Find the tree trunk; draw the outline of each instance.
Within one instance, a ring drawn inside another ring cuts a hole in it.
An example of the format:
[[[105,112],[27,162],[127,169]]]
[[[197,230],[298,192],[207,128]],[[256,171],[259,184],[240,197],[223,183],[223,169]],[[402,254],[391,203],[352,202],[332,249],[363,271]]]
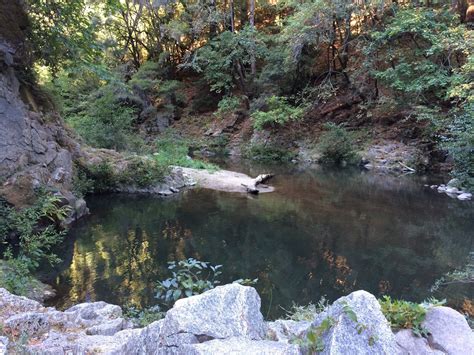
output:
[[[217,34],[217,24],[215,20],[216,8],[216,0],[210,0],[210,9],[211,9],[210,13],[211,18],[209,24],[209,37],[210,39],[214,38]]]
[[[255,27],[255,0],[250,0],[250,16],[249,21],[250,19],[250,25],[253,30]],[[252,76],[255,76],[256,72],[256,67],[255,48],[255,44],[253,47],[251,58],[251,72]]]
[[[230,31],[233,32],[235,31],[234,18],[234,0],[230,0],[229,5],[230,3]]]
[[[262,174],[253,179],[253,183],[250,185],[246,185],[242,184],[246,189],[248,193],[254,194],[258,194],[259,192],[257,186],[264,183],[274,176],[271,174]]]

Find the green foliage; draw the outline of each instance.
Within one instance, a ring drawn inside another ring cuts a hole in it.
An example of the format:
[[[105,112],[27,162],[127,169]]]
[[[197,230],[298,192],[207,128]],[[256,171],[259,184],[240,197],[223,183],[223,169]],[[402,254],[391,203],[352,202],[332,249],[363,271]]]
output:
[[[310,303],[308,305],[302,306],[295,304],[293,304],[290,310],[286,312],[286,318],[290,320],[299,321],[313,321],[316,315],[324,311],[329,305],[328,300],[323,296],[316,304]]]
[[[461,181],[462,185],[471,190],[474,190],[474,44],[474,36],[471,32],[466,35],[466,41],[469,45],[468,49],[468,53],[465,64],[456,71],[448,93],[450,98],[457,101],[458,105],[451,110],[451,114],[453,118],[451,123],[448,127],[450,136],[445,139],[445,145],[454,160],[455,166],[453,175]]]
[[[432,293],[438,291],[441,287],[446,286],[452,284],[463,284],[474,283],[474,252],[470,252],[468,260],[466,264],[463,268],[454,270],[447,273],[435,281],[433,285],[430,290]]]
[[[26,287],[31,283],[31,274],[36,271],[42,261],[46,261],[53,265],[61,260],[50,250],[63,239],[64,233],[57,225],[67,217],[70,209],[65,206],[61,207],[61,201],[59,197],[45,192],[40,192],[34,205],[23,209],[19,211],[7,205],[4,201],[0,201],[0,244],[4,244],[5,248],[2,256],[6,261],[6,269],[0,275],[0,285],[17,294],[24,294],[28,291]]]
[[[34,54],[41,63],[51,68],[53,73],[57,73],[62,66],[67,65],[76,65],[79,63],[93,63],[100,55],[100,51],[101,47],[95,36],[99,22],[94,19],[91,12],[87,8],[87,1],[81,0],[70,1],[66,0],[58,0],[54,1],[44,0],[28,0],[26,3],[29,17],[31,21],[30,42],[33,46]]]
[[[169,262],[168,269],[172,272],[172,277],[158,282],[157,289],[156,298],[169,307],[176,301],[181,298],[190,296],[200,294],[213,288],[221,282],[217,279],[221,273],[220,269],[222,265],[213,266],[208,262],[204,262],[191,258],[185,260]]]
[[[245,69],[251,62],[253,57],[257,59],[263,57],[266,52],[265,46],[258,32],[254,29],[250,27],[246,27],[238,32],[225,31],[196,52],[191,62],[183,65],[180,67],[190,67],[197,72],[202,74],[210,86],[211,91],[219,93],[230,93],[231,89],[237,84],[240,86],[244,86]]]
[[[356,163],[357,159],[357,155],[354,151],[355,146],[353,136],[345,129],[341,126],[331,123],[325,125],[326,131],[321,134],[318,146],[322,155],[320,159],[322,163],[331,164],[340,164],[344,162],[349,163]]]
[[[419,304],[407,301],[397,300],[393,300],[388,296],[384,296],[379,302],[381,306],[382,312],[386,318],[390,323],[392,328],[397,329],[412,329],[413,333],[418,336],[427,336],[427,331],[422,326],[422,322],[424,321],[426,314],[426,308]]]
[[[142,188],[155,184],[163,180],[169,171],[168,167],[160,163],[152,157],[140,157],[136,156],[128,160],[126,169],[117,178],[119,184],[136,186]]]
[[[137,135],[133,131],[132,124],[137,114],[137,108],[129,105],[131,104],[118,101],[118,97],[123,97],[123,92],[127,93],[127,89],[120,85],[110,84],[103,87],[89,96],[87,104],[83,111],[71,115],[66,119],[71,125],[87,143],[95,147],[122,150],[133,150],[140,146],[141,142]]]
[[[132,321],[137,327],[145,327],[150,324],[163,318],[164,318],[165,314],[158,305],[153,306],[144,308],[139,308],[135,306],[125,305],[124,308],[124,316],[128,319]]]
[[[157,152],[154,154],[154,158],[160,166],[169,166],[173,165],[198,169],[204,169],[212,171],[215,171],[219,169],[216,165],[199,160],[190,158],[188,154],[191,142],[181,138],[170,131],[169,133],[165,134],[156,141]]]
[[[283,147],[279,147],[273,144],[253,144],[243,148],[242,153],[243,157],[254,160],[258,161],[267,162],[288,162],[292,160],[296,155]]]
[[[258,111],[252,113],[251,117],[253,121],[253,127],[258,130],[261,130],[269,126],[273,127],[277,126],[281,126],[291,121],[300,120],[303,116],[305,108],[301,106],[295,107],[289,104],[287,98],[276,96],[272,96],[265,101],[268,107],[266,112]]]
[[[302,347],[306,351],[311,354],[324,351],[325,345],[323,339],[324,334],[332,328],[337,322],[331,317],[326,317],[318,327],[311,326],[309,330],[306,334],[306,337],[302,339],[295,339],[291,342]]]
[[[215,114],[217,116],[222,118],[230,114],[231,114],[240,108],[241,108],[242,104],[242,99],[241,97],[233,96],[226,96],[220,100],[218,104],[218,109]]]
[[[420,7],[422,8],[403,8],[395,12],[395,15],[383,30],[372,32],[372,40],[366,49],[366,55],[370,62],[378,52],[380,63],[390,63],[384,68],[373,72],[376,78],[398,92],[404,94],[400,99],[404,100],[408,99],[413,102],[426,102],[434,97],[443,98],[446,94],[446,89],[450,84],[452,71],[459,63],[456,55],[460,54],[465,46],[463,35],[463,27],[459,25],[457,18],[450,11]]]

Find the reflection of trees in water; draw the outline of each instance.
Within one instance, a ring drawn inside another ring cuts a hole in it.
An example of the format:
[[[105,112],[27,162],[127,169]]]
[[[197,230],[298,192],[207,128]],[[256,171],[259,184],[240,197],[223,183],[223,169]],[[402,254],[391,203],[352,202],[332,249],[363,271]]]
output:
[[[76,243],[73,261],[69,270],[71,296],[83,301],[86,289],[92,288],[95,293],[90,295],[115,302],[153,302],[153,287],[156,280],[166,278],[166,261],[191,257],[224,265],[224,275],[227,282],[240,278],[259,278],[258,288],[263,300],[262,310],[265,315],[270,305],[274,316],[281,312],[279,305],[287,308],[292,301],[302,304],[317,300],[324,294],[333,299],[357,289],[365,289],[379,295],[386,293],[419,301],[427,296],[428,289],[434,279],[464,258],[472,243],[471,231],[474,226],[474,212],[433,194],[425,197],[418,189],[411,191],[393,183],[373,187],[364,176],[348,177],[340,184],[334,176],[324,177],[307,175],[294,177],[291,184],[280,187],[279,192],[252,198],[200,190],[189,191],[178,199],[162,200],[143,197],[139,199],[118,197],[96,199],[93,209],[93,219]]]

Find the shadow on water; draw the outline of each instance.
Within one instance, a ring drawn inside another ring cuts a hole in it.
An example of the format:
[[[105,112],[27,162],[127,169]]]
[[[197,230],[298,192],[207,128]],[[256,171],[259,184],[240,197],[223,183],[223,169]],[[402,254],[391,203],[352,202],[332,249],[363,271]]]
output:
[[[259,278],[257,288],[262,298],[262,312],[269,318],[278,317],[295,302],[299,304],[315,302],[323,295],[332,300],[358,289],[364,289],[378,296],[385,295],[420,301],[431,295],[429,288],[442,274],[464,265],[469,253],[473,249],[474,211],[473,204],[452,200],[423,186],[424,182],[415,177],[397,178],[357,172],[272,167],[278,174],[272,182],[277,192],[254,197],[199,189],[189,190],[170,198],[124,195],[95,196],[88,199],[91,215],[73,227],[62,251],[64,262],[56,272],[51,274],[49,280],[58,291],[58,296],[50,303],[63,308],[84,300],[101,300],[118,304],[150,305],[154,303],[153,290],[156,280],[167,278],[166,262],[191,257],[224,265],[224,283],[241,278]],[[473,287],[469,286],[452,295],[454,301],[473,298]],[[239,170],[255,175],[262,172],[262,166],[241,166]]]

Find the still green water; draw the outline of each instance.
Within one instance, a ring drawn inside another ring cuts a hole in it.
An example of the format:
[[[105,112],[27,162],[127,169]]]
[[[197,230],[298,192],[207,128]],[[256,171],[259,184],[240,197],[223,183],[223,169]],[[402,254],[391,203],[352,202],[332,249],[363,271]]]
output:
[[[130,304],[145,306],[154,304],[154,286],[158,280],[167,278],[167,261],[191,257],[223,266],[223,283],[242,278],[259,278],[257,288],[262,298],[262,313],[268,318],[280,317],[293,303],[317,302],[324,294],[330,301],[361,288],[379,296],[385,294],[406,299],[420,301],[432,295],[429,290],[434,281],[445,273],[465,265],[470,251],[474,251],[474,204],[451,199],[424,186],[428,181],[413,177],[396,178],[368,173],[314,169],[274,168],[278,174],[272,182],[277,191],[257,197],[198,189],[194,189],[166,198],[143,195],[138,196],[122,194],[95,196],[88,199],[91,215],[74,225],[60,253],[64,261],[49,277],[49,281],[58,291],[58,295],[50,304],[63,308],[78,302],[101,300],[121,305]],[[435,296],[447,299],[458,307],[472,305],[474,288],[471,284],[441,289]],[[239,169],[254,175],[262,172],[262,168],[244,168]]]

